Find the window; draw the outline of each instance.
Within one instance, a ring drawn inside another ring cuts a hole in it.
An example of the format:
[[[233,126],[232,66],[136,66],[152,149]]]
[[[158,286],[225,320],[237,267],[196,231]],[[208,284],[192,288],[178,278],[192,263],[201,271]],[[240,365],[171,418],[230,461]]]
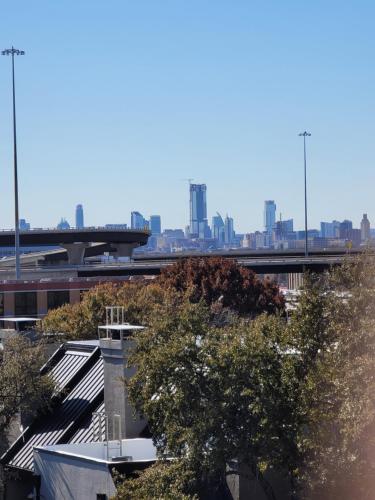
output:
[[[37,292],[15,292],[15,316],[37,316]]]
[[[107,496],[106,494],[98,493],[96,495],[96,500],[107,500]]]
[[[0,316],[4,316],[4,294],[2,293],[0,293]]]
[[[61,291],[48,291],[47,294],[47,306],[48,310],[57,308],[65,304],[70,302],[70,294],[69,290],[65,290]]]

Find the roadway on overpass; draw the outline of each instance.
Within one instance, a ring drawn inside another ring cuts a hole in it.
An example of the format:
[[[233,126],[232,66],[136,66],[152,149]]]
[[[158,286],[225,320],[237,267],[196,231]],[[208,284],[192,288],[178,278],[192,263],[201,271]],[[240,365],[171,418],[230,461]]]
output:
[[[78,277],[113,276],[152,275],[158,275],[162,269],[173,264],[176,259],[167,259],[149,260],[143,259],[126,262],[115,261],[96,263],[87,263],[80,265],[63,264],[55,265],[26,263],[21,267],[25,271],[32,271],[38,273],[49,273],[53,271],[66,272],[74,272]],[[351,256],[342,253],[334,255],[313,255],[306,257],[302,256],[280,255],[255,256],[253,255],[245,257],[231,258],[239,264],[260,274],[299,273],[309,270],[316,272],[321,272],[333,266],[340,265]],[[0,279],[3,271],[9,273],[9,267],[1,267],[1,260],[0,263]]]

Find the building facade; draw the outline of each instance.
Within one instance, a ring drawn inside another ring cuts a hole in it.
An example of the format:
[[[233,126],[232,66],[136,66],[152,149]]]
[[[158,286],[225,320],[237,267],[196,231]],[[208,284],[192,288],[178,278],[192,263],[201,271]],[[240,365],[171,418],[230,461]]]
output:
[[[367,214],[363,214],[363,217],[361,221],[361,228],[360,226],[361,234],[361,241],[365,242],[369,240],[370,238],[370,222],[367,216]]]
[[[275,227],[276,215],[276,205],[274,201],[275,200],[266,200],[264,203],[264,227],[266,232],[270,234],[271,234]]]
[[[132,211],[131,214],[131,229],[148,229],[149,225],[149,223],[143,216],[140,212],[136,211]]]
[[[160,235],[162,231],[161,230],[161,219],[160,215],[151,215],[149,221],[151,233],[153,235]]]
[[[208,226],[207,219],[206,186],[205,184],[190,184],[190,224],[189,229],[191,237],[196,238],[205,238]]]
[[[78,204],[76,207],[75,215],[75,219],[76,223],[75,225],[77,229],[80,229],[84,228],[84,215],[83,208],[82,204]]]
[[[224,229],[225,225],[221,215],[217,212],[217,215],[212,217],[212,224],[211,228],[212,232],[212,238],[216,240],[218,244],[218,246],[222,246],[223,245],[225,240]]]
[[[233,218],[232,218],[227,215],[225,219],[224,230],[224,241],[226,246],[230,246],[233,244],[235,236],[234,225]]]

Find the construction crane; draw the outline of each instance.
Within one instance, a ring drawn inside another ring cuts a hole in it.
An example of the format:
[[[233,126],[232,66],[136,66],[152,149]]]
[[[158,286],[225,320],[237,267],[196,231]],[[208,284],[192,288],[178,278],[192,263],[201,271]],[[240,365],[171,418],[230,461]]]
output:
[[[181,180],[186,181],[188,181],[189,185],[189,187],[194,179],[192,178],[186,178]]]

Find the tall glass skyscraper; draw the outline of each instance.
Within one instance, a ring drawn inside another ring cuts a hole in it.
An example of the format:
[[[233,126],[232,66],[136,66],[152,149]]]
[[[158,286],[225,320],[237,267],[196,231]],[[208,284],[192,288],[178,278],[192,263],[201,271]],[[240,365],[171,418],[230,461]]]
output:
[[[234,242],[235,235],[233,218],[232,218],[227,215],[225,219],[224,228],[224,232],[225,244],[229,246]]]
[[[270,234],[271,234],[275,227],[276,213],[276,205],[274,201],[275,200],[266,200],[264,203],[264,227],[266,232]]]
[[[131,229],[148,229],[149,225],[149,222],[144,218],[142,214],[137,211],[132,211],[131,214]]]
[[[205,238],[208,230],[207,217],[206,190],[206,184],[190,184],[190,235],[193,237]]]
[[[212,217],[212,227],[211,225],[212,232],[212,236],[219,244],[223,244],[225,239],[224,232],[224,222],[222,217],[217,211],[217,215]]]
[[[76,207],[75,217],[76,223],[75,225],[77,229],[82,229],[84,226],[84,217],[83,208],[82,204],[78,204]]]
[[[150,228],[152,235],[160,235],[161,233],[161,219],[160,215],[151,215],[149,220]]]

